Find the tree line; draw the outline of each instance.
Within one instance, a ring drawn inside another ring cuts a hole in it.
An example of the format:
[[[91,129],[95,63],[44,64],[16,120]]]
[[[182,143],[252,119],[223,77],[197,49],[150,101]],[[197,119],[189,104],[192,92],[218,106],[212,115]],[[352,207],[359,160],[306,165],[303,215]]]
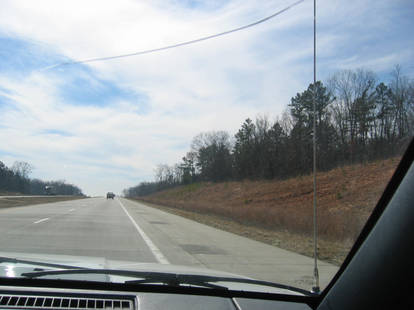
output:
[[[72,184],[68,184],[64,181],[45,181],[38,179],[31,179],[29,176],[33,169],[33,166],[27,162],[17,161],[9,168],[0,160],[0,192],[11,193],[17,193],[31,195],[67,195],[84,196],[80,188]]]
[[[390,75],[388,83],[380,82],[372,71],[362,69],[338,71],[329,78],[325,85],[320,81],[310,84],[307,89],[293,97],[282,116],[272,122],[265,116],[256,117],[255,122],[248,118],[244,122],[233,138],[227,131],[213,131],[200,134],[193,138],[190,149],[183,158],[181,162],[171,166],[163,164],[155,168],[155,182],[142,182],[138,185],[124,190],[124,196],[141,196],[179,185],[202,181],[218,182],[227,180],[287,178],[310,173],[312,169],[313,155],[313,120],[315,116],[317,147],[317,170],[328,170],[344,164],[358,163],[400,155],[413,136],[414,130],[414,82],[401,73],[401,68],[397,65]],[[315,94],[316,114],[313,113],[313,100]]]

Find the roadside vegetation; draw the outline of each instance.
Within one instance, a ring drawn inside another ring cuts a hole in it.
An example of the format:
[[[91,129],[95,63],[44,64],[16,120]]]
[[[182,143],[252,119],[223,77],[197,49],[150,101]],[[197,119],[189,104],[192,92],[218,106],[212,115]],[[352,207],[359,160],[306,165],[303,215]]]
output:
[[[181,186],[135,199],[173,213],[228,231],[310,256],[313,256],[312,229],[312,175],[306,175],[285,180],[233,181],[217,183],[205,182]],[[340,167],[318,175],[318,229],[320,240],[319,244],[320,258],[338,264],[342,262],[376,204],[400,159],[396,158]]]
[[[0,196],[15,195],[64,195],[83,196],[81,189],[73,184],[69,184],[62,180],[56,181],[45,181],[37,179],[31,179],[29,176],[33,169],[33,166],[27,162],[17,161],[9,168],[0,160]]]
[[[325,84],[320,81],[293,97],[282,116],[273,121],[265,116],[259,116],[253,121],[247,118],[233,137],[225,131],[202,132],[193,139],[190,149],[178,164],[172,165],[161,164],[155,168],[155,181],[142,183],[124,190],[124,196],[154,204],[167,210],[215,226],[222,222],[221,228],[309,255],[312,248],[312,188],[313,94],[316,93],[316,120],[318,188],[318,227],[321,240],[321,257],[337,263],[342,261],[376,203],[414,133],[414,82],[402,74],[401,68],[397,65],[385,82],[379,81],[374,73],[365,69],[339,71],[332,75]]]
[[[273,122],[265,116],[257,117],[255,121],[247,118],[233,138],[226,131],[215,131],[198,134],[192,141],[190,151],[186,153],[181,162],[174,165],[160,164],[155,171],[155,181],[142,183],[124,190],[125,197],[141,197],[159,191],[177,186],[201,182],[216,182],[250,180],[282,180],[311,173],[312,169],[313,109],[313,93],[316,92],[317,171],[327,171],[342,166],[369,162],[401,155],[412,138],[414,131],[414,82],[401,74],[401,69],[397,66],[390,76],[388,83],[379,82],[373,72],[361,69],[355,71],[345,70],[336,73],[329,78],[326,86],[319,81],[291,99],[284,114]]]

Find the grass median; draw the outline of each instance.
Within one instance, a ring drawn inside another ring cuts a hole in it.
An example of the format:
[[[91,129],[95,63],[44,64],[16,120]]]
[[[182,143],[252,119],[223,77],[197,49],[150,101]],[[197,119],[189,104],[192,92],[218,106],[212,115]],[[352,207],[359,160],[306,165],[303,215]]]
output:
[[[1,197],[0,195],[0,209],[24,206],[56,202],[63,201],[81,199],[85,198],[87,197],[79,196],[48,196],[40,197],[36,196],[30,197]]]

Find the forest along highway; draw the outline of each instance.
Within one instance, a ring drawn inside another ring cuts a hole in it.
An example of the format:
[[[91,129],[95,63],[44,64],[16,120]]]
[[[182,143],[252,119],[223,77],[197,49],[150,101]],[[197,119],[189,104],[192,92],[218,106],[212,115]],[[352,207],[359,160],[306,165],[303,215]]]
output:
[[[2,256],[8,253],[31,253],[98,257],[113,260],[182,265],[208,268],[230,272],[263,280],[288,284],[309,289],[312,283],[313,259],[223,231],[122,198],[111,199],[99,198],[84,199],[4,209],[0,209],[0,250]],[[319,262],[321,283],[321,287],[326,286],[338,268],[325,262]]]

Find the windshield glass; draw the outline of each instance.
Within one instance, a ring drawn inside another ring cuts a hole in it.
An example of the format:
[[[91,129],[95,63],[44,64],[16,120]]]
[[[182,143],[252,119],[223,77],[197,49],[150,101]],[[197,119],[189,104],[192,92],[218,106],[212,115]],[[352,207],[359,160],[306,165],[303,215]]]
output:
[[[316,10],[316,51],[314,47],[314,1],[127,1],[115,2],[89,1],[2,1],[0,19],[0,277],[22,277],[108,281],[170,285],[192,285],[213,288],[229,283],[222,279],[232,278],[234,289],[273,292],[276,287],[264,288],[268,282],[309,291],[313,287],[325,288],[341,265],[395,170],[414,132],[414,41],[409,39],[414,25],[414,6],[406,1],[321,1]],[[113,270],[151,273],[136,280]],[[89,271],[71,272],[84,268],[112,271],[90,276]],[[315,277],[315,255],[319,275]]]

